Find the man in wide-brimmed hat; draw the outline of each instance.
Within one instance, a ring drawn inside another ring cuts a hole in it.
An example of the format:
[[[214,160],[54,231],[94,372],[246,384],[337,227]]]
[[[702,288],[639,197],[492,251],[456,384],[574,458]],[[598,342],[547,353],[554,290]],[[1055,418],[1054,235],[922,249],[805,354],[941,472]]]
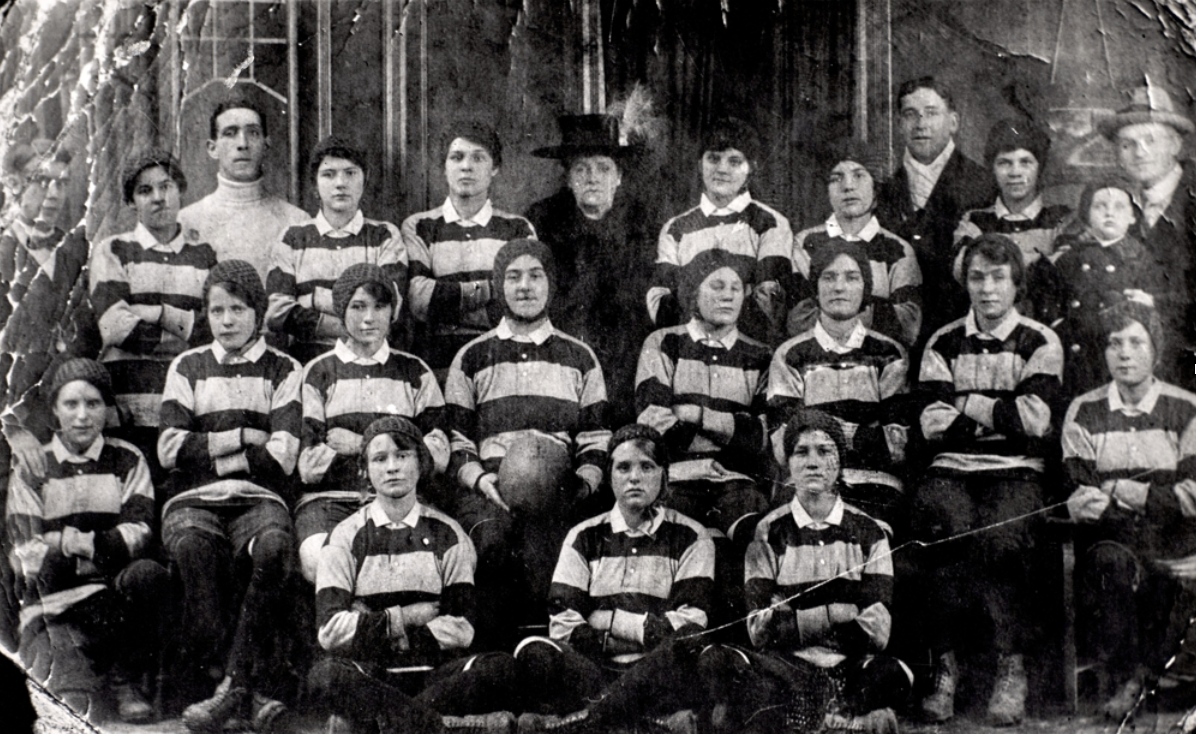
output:
[[[535,150],[532,155],[561,161],[566,176],[560,191],[533,204],[526,213],[542,241],[549,243],[557,263],[558,284],[552,307],[552,318],[563,330],[578,337],[594,349],[606,375],[612,425],[622,425],[634,421],[635,356],[653,327],[642,306],[647,293],[655,255],[656,219],[642,202],[631,197],[621,185],[624,166],[630,162],[636,149],[620,143],[619,119],[609,114],[562,115],[559,119],[561,144]]]
[[[1100,132],[1116,146],[1121,169],[1141,187],[1135,198],[1144,213],[1139,222],[1139,237],[1166,266],[1168,272],[1185,274],[1183,280],[1171,283],[1174,289],[1186,289],[1185,297],[1179,301],[1184,304],[1196,290],[1196,271],[1193,267],[1193,251],[1196,247],[1196,163],[1180,160],[1185,137],[1196,131],[1196,124],[1178,109],[1167,91],[1148,82],[1147,86],[1136,88],[1131,95],[1131,103],[1098,124]],[[1176,317],[1183,324],[1182,337],[1175,373],[1184,377],[1183,387],[1193,388],[1191,344],[1196,342],[1195,311],[1191,304]]]

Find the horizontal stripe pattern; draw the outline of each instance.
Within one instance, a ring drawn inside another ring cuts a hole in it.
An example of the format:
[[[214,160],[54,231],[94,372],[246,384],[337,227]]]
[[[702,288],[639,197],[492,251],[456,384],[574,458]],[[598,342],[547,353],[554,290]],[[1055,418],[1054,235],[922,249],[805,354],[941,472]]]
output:
[[[446,379],[445,398],[455,466],[482,459],[495,466],[516,434],[530,430],[553,434],[573,449],[577,463],[602,467],[610,434],[605,422],[606,390],[602,372],[590,347],[555,329],[542,344],[500,338],[493,330],[468,343],[456,356]]]
[[[355,513],[335,527],[321,551],[316,581],[316,603],[317,625],[322,628],[338,613],[349,611],[358,603],[368,610],[360,616],[349,654],[358,659],[386,658],[392,650],[385,609],[425,602],[438,605],[438,617],[424,626],[442,650],[464,649],[472,643],[474,618],[474,576],[477,552],[457,521],[426,505],[419,505],[419,519],[413,528],[399,523],[381,526],[375,522],[373,502]],[[413,644],[413,653],[402,661],[408,664],[426,663],[430,660],[417,658]],[[408,637],[413,636],[415,630],[407,629]]]
[[[748,629],[754,644],[763,647],[767,640],[767,630],[773,613],[795,613],[803,645],[835,645],[832,625],[857,622],[879,651],[887,644],[889,631],[887,606],[891,603],[893,571],[889,542],[884,529],[873,519],[848,505],[840,504],[843,510],[840,524],[828,524],[818,530],[812,525],[799,527],[792,510],[792,503],[773,510],[761,521],[745,556],[745,593],[749,612]]]
[[[158,444],[158,454],[163,467],[175,471],[172,491],[177,494],[229,479],[244,478],[285,498],[290,496],[290,476],[297,460],[302,421],[300,394],[302,372],[297,361],[268,345],[256,360],[222,365],[209,345],[183,352],[171,365],[163,395],[161,432]],[[242,428],[252,428],[270,434],[265,446],[243,446],[227,456],[213,456],[210,434],[233,431],[239,433]],[[216,461],[243,455],[245,463],[241,470],[229,475],[221,474]],[[196,494],[188,492],[194,503],[201,503]]]
[[[616,532],[610,520],[616,509],[585,521],[571,529],[563,544],[549,591],[550,633],[553,639],[567,641],[575,629],[586,620],[605,618],[600,612],[623,612],[637,615],[648,614],[668,619],[674,630],[692,626],[695,631],[706,627],[713,591],[714,547],[707,531],[697,522],[671,509],[658,508],[653,522],[657,529],[651,534]]]

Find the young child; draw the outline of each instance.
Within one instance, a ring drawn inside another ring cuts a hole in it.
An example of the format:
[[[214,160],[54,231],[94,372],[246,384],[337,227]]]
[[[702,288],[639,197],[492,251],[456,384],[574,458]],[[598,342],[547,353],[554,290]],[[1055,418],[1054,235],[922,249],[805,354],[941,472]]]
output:
[[[163,398],[158,455],[163,466],[172,472],[163,509],[162,542],[177,567],[183,591],[179,658],[196,671],[224,670],[224,678],[212,697],[191,705],[183,713],[183,722],[191,732],[219,731],[223,723],[235,715],[250,720],[255,731],[266,730],[286,708],[271,696],[280,667],[278,648],[290,633],[291,601],[284,594],[293,563],[294,545],[290,519],[291,479],[299,449],[301,368],[293,359],[267,345],[261,331],[267,300],[256,270],[246,261],[228,260],[215,265],[203,287],[203,299],[214,342],[179,355],[170,366]],[[239,611],[233,608],[237,573],[252,567]],[[231,647],[226,647],[226,636],[232,631]]]
[[[335,137],[320,140],[312,152],[308,167],[320,197],[320,210],[309,223],[288,228],[272,254],[267,284],[269,307],[267,322],[272,332],[288,334],[291,338],[289,353],[304,364],[334,346],[337,339],[346,336],[343,322],[334,307],[332,296],[333,282],[349,266],[356,263],[371,263],[381,267],[398,293],[405,293],[407,285],[407,252],[401,241],[398,228],[390,223],[365,218],[359,206],[369,172],[368,160],[361,150]],[[396,322],[401,301],[394,308]]]
[[[476,551],[461,526],[449,516],[418,501],[417,488],[432,475],[433,463],[420,429],[405,417],[387,416],[372,422],[363,433],[360,464],[376,496],[338,525],[320,551],[316,590],[319,644],[328,654],[310,670],[309,689],[313,699],[332,714],[327,731],[341,731],[336,720],[346,716],[358,731],[437,733],[448,730],[511,731],[515,722],[511,712],[483,713],[508,708],[518,697],[513,659],[505,653],[467,654],[474,639]],[[400,676],[387,671],[397,667],[431,670],[422,691],[413,695]]]
[[[430,368],[423,360],[389,346],[386,333],[401,300],[386,272],[376,265],[360,263],[351,266],[337,279],[331,293],[336,316],[344,323],[348,336],[338,340],[335,347],[305,366],[302,392],[304,422],[298,468],[303,487],[296,508],[295,521],[302,575],[314,584],[319,553],[330,530],[373,498],[358,468],[363,433],[370,422],[389,414],[409,418],[421,428],[437,474],[443,473],[448,464],[449,444],[443,426],[445,400]]]
[[[106,417],[113,400],[111,380],[104,366],[92,360],[76,358],[63,362],[54,373],[46,395],[58,429],[44,447],[46,474],[39,483],[23,472],[14,472],[7,503],[7,528],[14,547],[12,558],[22,596],[20,656],[32,676],[79,714],[88,716],[102,691],[105,673],[109,673],[119,716],[126,722],[146,722],[154,713],[139,691],[140,680],[153,670],[169,586],[168,571],[155,561],[141,558],[150,542],[154,513],[154,491],[144,457],[132,444],[103,435]]]
[[[188,347],[206,342],[209,336],[202,314],[204,281],[216,261],[214,250],[207,244],[196,244],[193,235],[177,222],[181,194],[187,190],[186,179],[176,159],[165,151],[151,149],[133,157],[126,165],[122,178],[124,201],[135,209],[139,221],[135,231],[103,240],[93,249],[88,279],[103,346],[100,358],[112,376],[113,389],[121,422],[114,434],[133,443],[146,455],[156,487],[165,479],[155,451],[164,383],[171,360]]]
[[[1166,272],[1160,261],[1129,230],[1140,218],[1140,212],[1132,197],[1132,182],[1120,177],[1108,177],[1088,185],[1081,196],[1078,215],[1087,226],[1079,235],[1064,235],[1056,242],[1057,255],[1055,264],[1062,287],[1055,300],[1050,316],[1065,350],[1064,389],[1068,397],[1074,397],[1104,384],[1108,378],[1103,356],[1102,312],[1127,299],[1155,307],[1163,318],[1165,329],[1176,316],[1168,295],[1170,289]]]

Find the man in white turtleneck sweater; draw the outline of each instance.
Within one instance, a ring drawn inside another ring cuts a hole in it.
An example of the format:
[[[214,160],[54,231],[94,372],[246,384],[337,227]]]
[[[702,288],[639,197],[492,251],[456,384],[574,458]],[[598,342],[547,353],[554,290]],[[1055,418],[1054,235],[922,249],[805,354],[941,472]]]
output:
[[[198,241],[208,242],[215,250],[218,260],[241,259],[253,264],[264,283],[269,269],[272,249],[288,227],[306,222],[308,215],[282,198],[271,195],[264,187],[262,163],[269,141],[264,114],[251,102],[244,99],[229,99],[217,105],[210,118],[210,137],[207,146],[209,156],[218,162],[218,186],[214,192],[183,209],[178,218],[184,229],[197,231]]]

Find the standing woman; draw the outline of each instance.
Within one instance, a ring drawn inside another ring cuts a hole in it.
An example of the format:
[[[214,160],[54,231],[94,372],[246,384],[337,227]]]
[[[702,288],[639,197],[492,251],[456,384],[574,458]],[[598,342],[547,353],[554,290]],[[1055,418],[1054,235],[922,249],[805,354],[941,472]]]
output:
[[[541,239],[551,247],[557,266],[558,284],[552,311],[552,322],[594,349],[606,377],[610,425],[620,426],[634,421],[635,362],[626,357],[637,352],[653,327],[642,307],[649,286],[655,252],[655,219],[643,202],[630,198],[622,184],[624,170],[633,147],[620,144],[619,119],[608,115],[563,115],[559,120],[562,144],[533,151],[533,155],[560,160],[565,170],[565,185],[555,194],[532,205],[526,214]]]
[[[189,347],[206,342],[212,336],[202,315],[204,281],[217,259],[209,244],[195,242],[194,233],[178,225],[180,197],[186,191],[187,181],[176,159],[164,150],[151,149],[133,156],[127,163],[122,177],[123,198],[137,213],[138,223],[133,232],[115,235],[100,242],[92,252],[89,275],[92,302],[98,318],[103,348],[99,359],[109,370],[121,424],[113,434],[134,444],[148,459],[155,486],[160,486],[165,477],[156,453],[159,413],[168,368],[172,359]]]

